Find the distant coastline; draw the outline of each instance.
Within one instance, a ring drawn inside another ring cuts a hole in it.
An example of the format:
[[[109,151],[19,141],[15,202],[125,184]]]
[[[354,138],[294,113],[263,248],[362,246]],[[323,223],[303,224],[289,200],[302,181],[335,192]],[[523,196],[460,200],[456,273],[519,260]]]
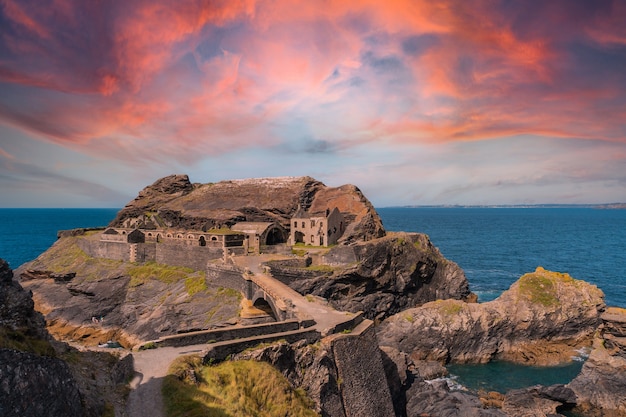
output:
[[[526,208],[530,209],[537,208],[570,208],[605,209],[626,209],[626,203],[604,203],[602,204],[528,204],[508,205],[504,204],[500,205],[495,204],[491,205],[465,205],[461,204],[451,205],[407,205],[397,206],[375,207],[378,208],[457,208],[502,208],[506,209],[510,208],[514,209],[521,208]]]

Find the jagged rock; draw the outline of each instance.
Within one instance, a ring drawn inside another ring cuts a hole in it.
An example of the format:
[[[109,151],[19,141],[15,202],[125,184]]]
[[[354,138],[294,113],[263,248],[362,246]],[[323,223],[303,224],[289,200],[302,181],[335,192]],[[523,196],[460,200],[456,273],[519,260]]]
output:
[[[0,349],[0,415],[5,416],[36,417],[46,416],[51,417],[83,417],[81,398],[78,387],[67,366],[62,360],[40,356],[30,353],[4,349]]]
[[[5,332],[18,333],[29,338],[47,340],[48,335],[45,329],[45,321],[42,315],[34,310],[34,304],[30,294],[22,288],[20,284],[12,280],[13,276],[13,272],[9,267],[6,261],[0,259],[0,329]]]
[[[385,233],[380,219],[371,204],[356,186],[348,185],[332,188],[310,177],[295,177],[265,178],[225,181],[212,184],[191,184],[186,175],[173,175],[159,180],[139,193],[138,197],[124,207],[109,226],[116,227],[171,227],[204,230],[214,227],[229,226],[241,221],[276,222],[289,229],[291,218],[299,208],[313,212],[320,212],[337,207],[343,214],[347,224],[345,231],[339,243],[348,243],[380,237]]]
[[[602,333],[594,339],[593,348],[579,375],[568,385],[577,395],[579,405],[584,409],[600,409],[607,414],[612,411],[613,415],[626,416],[626,350],[625,345],[613,343],[615,337],[610,333]],[[613,331],[626,317],[626,310],[619,309],[623,311],[615,313],[620,318],[615,325],[605,325],[603,331]]]
[[[458,265],[444,258],[436,247],[434,247],[426,235],[415,233],[390,233],[388,236],[346,247],[340,246],[333,248],[324,257],[324,263],[337,266],[336,272],[330,276],[324,275],[309,277],[303,274],[300,279],[292,281],[289,285],[300,293],[325,297],[336,309],[353,312],[362,311],[368,319],[379,320],[408,308],[441,298],[468,299],[471,295],[466,277]]]
[[[521,417],[544,417],[560,415],[559,410],[573,408],[576,403],[576,396],[572,390],[561,385],[556,385],[550,387],[536,386],[522,389],[512,390],[507,393],[503,402],[502,411],[510,416]]]
[[[31,296],[16,282],[12,280],[13,273],[4,260],[0,259],[0,415],[29,417],[48,416],[82,416],[83,413],[79,391],[66,363],[53,357],[55,353],[51,345],[42,315],[34,311]]]
[[[406,413],[407,417],[437,416],[438,417],[503,417],[508,415],[497,409],[489,409],[484,408],[478,397],[469,393],[458,391],[450,391],[447,384],[444,380],[429,382],[419,379],[410,388],[406,394],[407,400]]]
[[[436,360],[442,362],[486,362],[497,357],[532,364],[551,364],[569,361],[575,350],[583,344],[588,344],[599,323],[599,313],[604,307],[603,294],[597,287],[572,278],[566,274],[553,273],[538,267],[534,273],[524,275],[496,300],[480,304],[470,304],[455,300],[439,300],[395,315],[383,321],[377,330],[380,344],[394,347],[410,355],[415,360]]]

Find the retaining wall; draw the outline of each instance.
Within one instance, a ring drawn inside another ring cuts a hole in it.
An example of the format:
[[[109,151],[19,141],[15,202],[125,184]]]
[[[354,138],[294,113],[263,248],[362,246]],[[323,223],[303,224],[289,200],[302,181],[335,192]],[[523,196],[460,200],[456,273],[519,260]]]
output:
[[[262,343],[272,343],[282,339],[290,343],[294,343],[301,340],[305,340],[309,343],[314,343],[321,339],[320,333],[313,329],[301,329],[296,331],[272,334],[231,341],[219,342],[212,345],[204,358],[204,363],[219,362],[225,360],[229,356],[257,346]]]
[[[181,346],[219,342],[253,337],[267,334],[294,331],[300,329],[300,323],[296,320],[291,320],[282,322],[247,326],[243,327],[232,327],[203,331],[199,331],[180,334],[163,337],[154,342],[158,347],[171,346]]]
[[[392,400],[388,385],[374,328],[372,322],[368,320],[360,325],[363,330],[355,329],[355,333],[335,336],[331,342],[331,347],[338,373],[338,377],[341,382],[340,390],[346,417],[395,417]]]

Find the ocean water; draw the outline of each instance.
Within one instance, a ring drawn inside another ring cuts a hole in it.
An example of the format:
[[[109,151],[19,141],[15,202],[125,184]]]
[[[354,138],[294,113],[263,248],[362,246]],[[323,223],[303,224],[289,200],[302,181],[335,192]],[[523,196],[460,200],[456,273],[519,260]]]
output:
[[[573,278],[581,279],[596,285],[605,292],[605,300],[608,305],[626,307],[626,210],[604,210],[589,208],[569,207],[565,208],[385,208],[377,209],[386,229],[390,231],[409,231],[426,233],[446,258],[455,262],[464,270],[470,284],[470,289],[478,295],[480,301],[488,301],[497,297],[522,275],[535,270],[538,265],[550,270],[569,273]]]
[[[540,266],[550,270],[569,273],[573,277],[595,284],[604,291],[606,304],[626,307],[626,210],[605,210],[570,208],[385,208],[377,209],[388,231],[410,231],[426,233],[446,258],[454,261],[463,268],[470,284],[470,289],[479,296],[479,301],[488,301],[497,297],[522,275]],[[504,392],[538,384],[547,385],[568,383],[580,372],[584,359],[582,355],[570,364],[554,367],[532,367],[503,362],[476,364],[452,365],[448,367],[450,375],[449,384],[454,388]]]
[[[465,272],[472,291],[478,294],[480,301],[487,301],[497,297],[522,275],[540,266],[550,270],[569,273],[575,278],[593,283],[605,292],[607,305],[626,307],[626,210],[600,210],[584,208],[379,208],[379,213],[387,231],[409,231],[427,233],[445,257],[459,264]],[[58,230],[86,227],[106,226],[116,215],[118,209],[0,209],[0,257],[8,261],[13,269],[33,259],[54,243]],[[457,382],[471,389],[484,389],[504,392],[508,389],[538,384],[568,383],[578,372],[583,362],[579,361],[565,367],[545,368],[526,367],[500,362],[483,365],[461,365],[450,367],[451,373]]]
[[[114,219],[119,209],[0,209],[0,257],[8,262],[11,268],[15,269],[24,263],[34,259],[48,248],[57,240],[57,231],[83,227],[104,227]]]

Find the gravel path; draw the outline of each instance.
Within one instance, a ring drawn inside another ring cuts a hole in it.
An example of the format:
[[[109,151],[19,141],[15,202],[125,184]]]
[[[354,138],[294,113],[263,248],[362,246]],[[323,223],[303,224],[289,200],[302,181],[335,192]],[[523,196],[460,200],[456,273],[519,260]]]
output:
[[[131,417],[165,417],[162,395],[161,390],[163,380],[171,363],[179,356],[194,354],[199,355],[206,350],[206,345],[191,345],[193,346],[175,347],[166,347],[155,349],[133,352],[135,376],[130,385],[131,389],[128,400],[126,410],[126,416]]]

